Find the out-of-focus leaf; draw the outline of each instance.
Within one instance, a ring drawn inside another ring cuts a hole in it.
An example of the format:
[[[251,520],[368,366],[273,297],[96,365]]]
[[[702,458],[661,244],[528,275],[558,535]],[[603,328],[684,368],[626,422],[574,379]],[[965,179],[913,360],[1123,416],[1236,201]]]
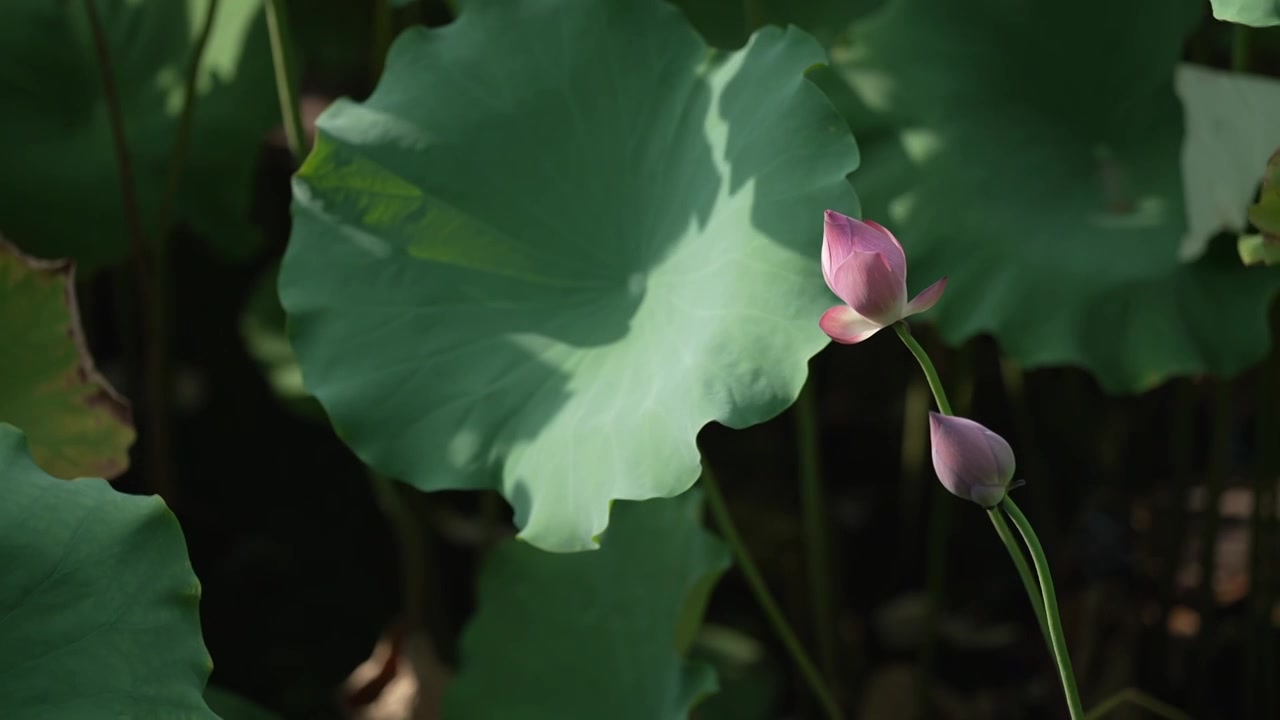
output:
[[[732,628],[708,623],[702,626],[691,652],[693,658],[706,662],[715,668],[720,686],[717,692],[697,705],[696,720],[775,720],[779,716],[778,705],[783,689],[783,675],[769,657],[759,641]]]
[[[51,475],[67,479],[88,476],[115,478],[128,468],[128,451],[135,438],[129,406],[96,370],[81,329],[75,294],[72,262],[38,260],[21,254],[11,245],[0,239],[0,421],[20,427],[28,436],[36,463]]]
[[[512,539],[495,550],[481,574],[478,612],[463,635],[460,673],[446,692],[443,717],[447,720],[598,720],[684,720],[694,702],[717,688],[712,668],[684,660],[677,629],[687,607],[703,608],[713,580],[729,565],[727,548],[702,528],[700,492],[692,490],[677,498],[618,503],[598,553],[553,554]]]
[[[10,425],[0,424],[0,581],[0,707],[6,720],[49,720],[65,718],[217,719],[201,697],[211,666],[200,632],[198,608],[200,587],[188,560],[183,535],[175,517],[159,498],[119,494],[102,480],[86,479],[69,484],[48,476],[33,463],[22,433]]]
[[[1183,64],[1176,69],[1175,86],[1184,111],[1185,129],[1182,144],[1182,177],[1188,224],[1179,252],[1183,260],[1193,260],[1201,255],[1212,237],[1222,231],[1241,232],[1244,228],[1247,211],[1264,176],[1266,161],[1280,146],[1280,80]]]
[[[1242,235],[1238,238],[1237,247],[1238,253],[1244,265],[1275,265],[1280,264],[1280,240],[1261,234]]]
[[[119,176],[102,82],[83,3],[40,0],[7,0],[0,4],[0,107],[0,232],[28,252],[47,257],[73,257],[83,271],[123,259],[128,247]],[[221,1],[198,77],[191,142],[172,219],[186,221],[229,254],[243,254],[252,248],[256,237],[247,220],[252,174],[262,136],[279,121],[261,0]],[[98,0],[120,97],[133,174],[147,232],[152,238],[168,176],[191,53],[210,0]]]
[[[303,385],[302,374],[285,329],[286,319],[277,295],[278,266],[273,266],[265,271],[251,293],[241,317],[240,330],[248,353],[255,359],[275,394],[287,408],[309,419],[324,421],[323,410]]]
[[[1258,27],[1264,27],[1280,25],[1280,3],[1276,0],[1211,0],[1214,17],[1221,20]]]
[[[318,144],[295,179],[294,231],[282,266],[280,292],[304,378],[348,444],[372,467],[424,490],[497,488],[512,504],[524,539],[545,550],[587,550],[607,525],[611,500],[675,496],[691,486],[702,470],[694,436],[709,420],[740,428],[767,420],[795,401],[811,356],[828,343],[816,321],[833,300],[822,281],[818,261],[824,208],[857,213],[857,200],[845,177],[857,164],[857,149],[844,123],[804,72],[824,59],[822,48],[801,31],[762,30],[742,52],[713,55],[673,7],[648,0],[606,2],[467,2],[457,22],[441,30],[409,29],[394,43],[381,84],[366,104],[338,101],[320,118]]]
[[[1231,375],[1261,358],[1269,344],[1266,310],[1280,283],[1280,272],[1241,266],[1233,253],[1211,252],[1194,264],[1181,263],[1176,252],[1186,227],[1177,155],[1183,127],[1171,80],[1188,32],[1200,21],[1202,6],[1191,0],[1150,0],[1012,4],[996,0],[951,4],[920,0],[898,0],[854,27],[848,42],[833,49],[833,66],[848,85],[831,92],[860,138],[866,162],[853,179],[870,217],[885,222],[905,245],[915,279],[951,276],[946,295],[930,315],[946,341],[955,345],[983,332],[994,335],[1005,353],[1027,367],[1077,364],[1091,371],[1108,392],[1139,392],[1174,376],[1192,374]],[[1089,52],[1081,51],[1080,38],[1089,38]]]

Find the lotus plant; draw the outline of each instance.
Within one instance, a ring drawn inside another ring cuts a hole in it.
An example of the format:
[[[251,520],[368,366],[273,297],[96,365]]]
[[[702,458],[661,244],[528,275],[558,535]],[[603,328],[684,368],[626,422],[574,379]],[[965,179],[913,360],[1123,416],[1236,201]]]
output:
[[[908,302],[906,284],[907,263],[904,249],[890,230],[871,220],[862,221],[828,209],[825,214],[821,262],[826,285],[845,303],[828,309],[818,324],[836,342],[854,344],[891,325],[921,366],[940,411],[930,413],[932,460],[939,480],[950,493],[985,507],[994,526],[1010,554],[1056,662],[1072,720],[1082,720],[1084,714],[1066,646],[1046,556],[1031,525],[1007,492],[1019,484],[1012,481],[1016,462],[1009,442],[975,421],[954,416],[944,388],[930,357],[912,334],[905,319],[933,307],[942,296],[947,280],[943,277]],[[1008,515],[1020,533],[1036,568],[1033,576],[1023,551],[1005,519]]]

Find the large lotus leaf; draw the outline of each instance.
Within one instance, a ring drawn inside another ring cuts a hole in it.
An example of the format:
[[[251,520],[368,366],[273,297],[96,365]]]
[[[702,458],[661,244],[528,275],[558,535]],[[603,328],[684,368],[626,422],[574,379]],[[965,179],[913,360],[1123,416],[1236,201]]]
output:
[[[467,2],[457,22],[441,30],[409,30],[394,43],[382,81],[366,104],[339,101],[320,118],[318,143],[295,180],[294,229],[281,271],[280,291],[305,381],[342,435],[367,464],[425,490],[496,487],[513,503],[522,537],[545,550],[587,550],[607,524],[611,500],[677,496],[701,471],[695,435],[709,420],[740,428],[769,419],[793,402],[804,380],[807,360],[828,342],[815,323],[831,300],[817,267],[823,208],[858,209],[845,177],[857,164],[857,149],[842,120],[804,72],[825,58],[820,46],[799,30],[767,29],[736,54],[712,54],[672,6],[649,0]]]
[[[189,563],[182,533],[175,517],[158,497],[129,496],[115,491],[101,479],[84,479],[70,484],[48,476],[33,463],[21,431],[0,422],[0,636],[0,714],[7,720],[77,720],[81,718],[192,719],[216,718],[201,698],[211,665],[201,637],[198,612],[199,584]]]
[[[1212,237],[1222,231],[1240,232],[1245,228],[1247,210],[1253,202],[1267,168],[1267,160],[1280,149],[1280,81],[1271,78],[1217,70],[1183,63],[1176,69],[1175,84],[1184,112],[1186,128],[1182,145],[1182,175],[1189,227],[1179,251],[1182,259],[1193,259],[1200,256]]]
[[[110,124],[99,69],[83,3],[40,0],[6,0],[0,4],[0,107],[0,231],[27,251],[44,257],[74,257],[83,270],[122,259],[129,248]],[[253,243],[248,217],[252,172],[262,137],[279,120],[261,0],[220,2],[199,73],[190,141],[181,188],[171,212],[229,252],[242,252]],[[191,53],[211,0],[98,0],[120,98],[137,193],[147,231],[152,237],[169,174]]]
[[[135,437],[129,407],[95,369],[80,326],[71,262],[43,261],[24,256],[11,245],[0,239],[0,421],[22,428],[30,439],[36,463],[48,473],[66,479],[88,476],[115,478],[128,468],[128,451]]]
[[[1252,26],[1264,27],[1280,25],[1280,2],[1276,0],[1212,0],[1213,14],[1216,19]]]
[[[684,720],[697,699],[717,689],[713,669],[684,659],[692,638],[688,620],[700,621],[711,586],[728,564],[726,547],[700,527],[700,494],[695,490],[676,498],[619,503],[599,553],[552,554],[513,539],[494,551],[480,577],[478,610],[462,638],[460,673],[445,694],[443,718],[463,720],[598,720]]]
[[[1183,122],[1171,83],[1186,35],[1198,22],[1202,7],[1192,0],[1148,0],[1018,4],[989,0],[962,3],[898,0],[854,28],[848,43],[832,50],[833,67],[848,85],[830,87],[864,146],[865,168],[854,176],[868,214],[893,228],[906,247],[917,281],[950,275],[947,295],[930,316],[948,342],[958,343],[980,333],[993,333],[1003,350],[1027,367],[1073,364],[1088,368],[1109,392],[1140,391],[1179,374],[1232,374],[1261,357],[1268,346],[1267,306],[1280,282],[1280,273],[1241,266],[1232,253],[1210,253],[1195,264],[1180,263],[1177,251],[1186,228],[1178,162]]]

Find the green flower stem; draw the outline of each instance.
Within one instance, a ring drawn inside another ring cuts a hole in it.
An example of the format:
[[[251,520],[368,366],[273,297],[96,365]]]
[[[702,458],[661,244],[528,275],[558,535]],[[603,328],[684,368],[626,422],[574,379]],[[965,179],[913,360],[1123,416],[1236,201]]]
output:
[[[1028,564],[1021,548],[999,509],[995,508],[987,508],[988,514],[997,533],[1007,549],[1014,564],[1030,601],[1046,644],[1052,651],[1052,642],[1039,585]]]
[[[945,592],[947,541],[952,524],[953,505],[949,497],[942,497],[943,493],[935,488],[931,504],[929,523],[929,542],[927,550],[928,566],[926,572],[926,595],[928,599],[927,615],[925,622],[928,632],[921,654],[921,664],[925,672],[926,693],[938,641],[936,618],[940,599]],[[936,370],[928,354],[911,333],[910,326],[903,320],[892,325],[895,331],[920,365],[940,412],[946,415],[954,414],[949,400]]]
[[[1130,687],[1120,691],[1097,705],[1085,715],[1085,720],[1100,720],[1114,710],[1127,703],[1133,704],[1144,709],[1153,714],[1168,720],[1192,720],[1191,716],[1175,707],[1156,699],[1138,689]]]
[[[731,546],[739,567],[767,618],[831,720],[842,720],[843,716],[833,694],[827,686],[816,666],[805,650],[770,592],[760,571],[737,531],[715,477],[709,468],[704,463],[702,482],[711,512],[726,542]]]
[[[1001,505],[1021,534],[1029,550],[1038,575],[1043,596],[1043,604],[1048,626],[1051,643],[1072,720],[1084,720],[1085,716],[1070,659],[1059,613],[1056,595],[1046,555],[1031,525],[1011,497],[1006,496]]]
[[[826,519],[827,505],[824,496],[818,433],[819,422],[817,402],[813,388],[815,379],[811,376],[799,395],[795,407],[795,415],[801,490],[802,522],[805,534],[806,563],[809,582],[812,622],[819,658],[824,675],[829,678],[835,677],[835,599],[830,579],[833,574],[830,557],[829,537]]]
[[[302,121],[298,91],[292,65],[292,49],[284,7],[284,0],[267,0],[266,13],[274,70],[284,129],[290,150],[296,162],[301,163],[307,152],[305,129]]]
[[[954,415],[944,388],[933,364],[927,353],[913,336],[909,326],[904,320],[894,323],[893,328],[903,342],[911,352],[923,370],[940,412],[945,415]]]

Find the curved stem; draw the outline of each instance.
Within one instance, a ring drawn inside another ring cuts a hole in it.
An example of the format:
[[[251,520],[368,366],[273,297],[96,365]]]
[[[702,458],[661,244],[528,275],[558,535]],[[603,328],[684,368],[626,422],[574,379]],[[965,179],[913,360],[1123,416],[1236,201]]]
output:
[[[934,365],[924,349],[912,335],[909,325],[904,321],[894,323],[893,328],[903,342],[911,352],[923,370],[940,412],[945,415],[954,415],[951,406]]]
[[[291,65],[292,48],[282,0],[267,0],[266,7],[267,21],[273,60],[273,65],[283,124],[290,150],[296,162],[301,163],[307,152],[305,131],[301,116],[299,95]]]
[[[1046,644],[1052,649],[1052,643],[1040,587],[1028,564],[1021,548],[998,508],[987,508],[988,514],[997,533],[1007,549],[1014,564],[1030,601]]]
[[[713,473],[704,464],[702,480],[709,507],[724,538],[732,549],[739,567],[767,618],[831,720],[842,720],[843,716],[833,694],[829,689],[811,658],[807,654],[768,588],[762,575],[736,529],[722,494]]]
[[[191,137],[195,103],[198,89],[199,70],[211,33],[220,0],[210,0],[199,33],[192,48],[185,80],[183,102],[179,117],[174,145],[171,155],[163,198],[158,212],[155,230],[161,242],[157,247],[164,248],[163,241],[168,235],[172,211],[181,186]]]
[[[1059,613],[1055,591],[1046,555],[1031,525],[1011,497],[1006,496],[1001,505],[1017,527],[1029,550],[1039,578],[1052,647],[1072,720],[1084,720],[1085,716],[1073,671]]]
[[[144,228],[132,161],[130,156],[121,100],[114,75],[114,67],[106,31],[94,0],[83,0],[99,68],[117,165],[124,218],[131,245],[131,261],[137,301],[142,349],[141,371],[146,411],[141,424],[146,441],[150,490],[161,496],[174,508],[178,505],[171,469],[171,424],[169,416],[169,365],[164,313],[164,284]]]
[[[815,379],[811,376],[799,395],[795,407],[795,415],[801,490],[802,522],[805,534],[806,568],[808,572],[813,631],[823,672],[828,677],[835,677],[835,626],[834,597],[830,580],[832,574],[828,529],[826,519],[827,505],[824,495],[818,432],[819,422],[817,402],[813,388]]]
[[[1122,690],[1097,705],[1085,715],[1085,720],[1100,720],[1114,710],[1127,703],[1139,706],[1155,715],[1171,720],[1192,720],[1191,716],[1175,707],[1156,699],[1138,689],[1130,687]]]

